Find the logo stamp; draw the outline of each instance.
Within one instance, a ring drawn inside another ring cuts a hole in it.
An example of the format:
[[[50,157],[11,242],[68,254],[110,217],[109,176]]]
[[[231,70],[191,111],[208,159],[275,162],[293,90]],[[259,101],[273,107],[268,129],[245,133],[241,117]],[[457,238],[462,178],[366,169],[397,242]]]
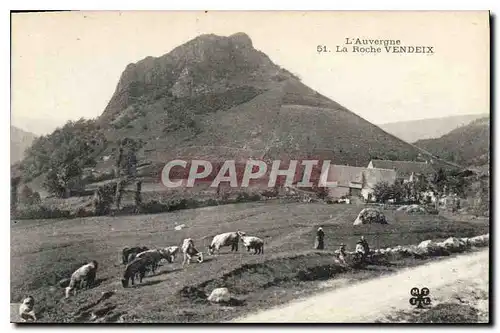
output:
[[[429,288],[425,287],[420,289],[415,287],[411,289],[410,293],[413,297],[409,298],[409,303],[414,306],[421,309],[431,304],[431,298],[427,295],[431,294]]]

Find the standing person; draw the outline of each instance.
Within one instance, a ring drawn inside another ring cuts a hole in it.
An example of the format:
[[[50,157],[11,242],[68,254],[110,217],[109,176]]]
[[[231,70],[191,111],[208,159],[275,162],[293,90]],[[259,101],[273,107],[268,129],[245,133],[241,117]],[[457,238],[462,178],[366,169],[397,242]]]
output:
[[[361,236],[361,237],[360,241],[363,246],[365,250],[365,255],[368,255],[370,251],[370,249],[368,243],[364,237],[365,236]]]
[[[344,265],[347,265],[346,260],[346,245],[342,243],[341,245],[340,243],[339,253],[338,258],[340,262]]]
[[[368,243],[364,237],[365,236],[361,236],[361,238],[356,244],[356,252],[360,254],[362,262],[365,262],[366,258],[370,251]]]
[[[315,244],[314,248],[318,250],[323,250],[324,248],[324,238],[325,234],[322,228],[323,227],[319,227],[317,231],[315,240]]]

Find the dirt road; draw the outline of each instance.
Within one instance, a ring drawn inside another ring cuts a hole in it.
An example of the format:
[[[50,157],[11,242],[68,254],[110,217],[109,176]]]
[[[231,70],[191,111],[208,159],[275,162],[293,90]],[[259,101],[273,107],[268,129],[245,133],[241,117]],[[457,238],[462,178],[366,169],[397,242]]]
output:
[[[409,304],[410,290],[414,287],[426,287],[430,289],[430,295],[433,305],[458,299],[462,303],[475,303],[470,305],[476,307],[482,315],[483,321],[488,312],[488,281],[489,259],[488,248],[481,251],[401,271],[393,275],[365,282],[361,282],[354,285],[318,295],[280,307],[236,319],[234,322],[325,322],[347,323],[383,321],[388,316],[397,312],[411,312],[414,308]]]

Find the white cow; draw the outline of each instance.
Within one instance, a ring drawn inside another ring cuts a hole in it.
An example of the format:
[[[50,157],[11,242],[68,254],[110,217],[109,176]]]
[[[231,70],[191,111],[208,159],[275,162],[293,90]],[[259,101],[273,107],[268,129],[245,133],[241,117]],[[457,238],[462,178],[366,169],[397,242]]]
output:
[[[68,298],[72,290],[75,296],[77,287],[83,288],[84,287],[88,289],[93,285],[95,281],[96,273],[98,267],[98,263],[94,260],[89,263],[80,267],[71,275],[71,279],[69,285],[65,290],[65,294],[66,298]]]
[[[200,263],[203,262],[203,253],[198,251],[194,246],[194,241],[190,238],[186,238],[188,239],[184,239],[182,246],[182,250],[184,258],[183,263],[183,267],[186,263],[190,265],[190,262],[193,257],[197,257],[197,261]]]
[[[178,246],[170,246],[161,250],[161,252],[165,255],[163,256],[168,256],[170,257],[170,261],[168,258],[167,261],[171,262],[175,261],[175,258],[178,253],[179,253],[180,249],[180,247]]]

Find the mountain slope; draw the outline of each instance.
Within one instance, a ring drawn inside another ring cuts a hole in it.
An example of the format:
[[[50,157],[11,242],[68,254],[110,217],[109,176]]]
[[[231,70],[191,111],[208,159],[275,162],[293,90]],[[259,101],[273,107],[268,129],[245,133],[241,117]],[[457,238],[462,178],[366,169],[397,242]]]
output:
[[[28,132],[14,126],[11,126],[10,156],[11,162],[9,163],[13,164],[19,161],[23,158],[25,150],[30,147],[36,136],[35,134]]]
[[[278,158],[316,157],[332,160],[336,163],[364,166],[373,158],[415,160],[422,154],[418,149],[387,133],[333,101],[302,84],[296,76],[273,63],[267,55],[253,48],[251,39],[241,32],[227,37],[208,35],[202,35],[158,58],[149,57],[136,63],[127,66],[108,105],[98,120],[104,129],[110,143],[124,137],[138,138],[143,143],[139,155],[140,159],[165,163],[169,159],[185,156],[216,159],[257,157]],[[102,155],[113,155],[113,146],[104,151]]]
[[[474,114],[472,115],[463,115],[438,118],[399,122],[380,124],[378,126],[386,131],[403,140],[412,143],[418,140],[438,138],[459,127],[466,125],[475,120],[489,115],[485,114]]]
[[[489,116],[476,120],[469,124],[458,128],[436,139],[420,140],[414,144],[440,157],[462,165],[473,166],[479,166],[489,164],[490,140],[490,121]]]

